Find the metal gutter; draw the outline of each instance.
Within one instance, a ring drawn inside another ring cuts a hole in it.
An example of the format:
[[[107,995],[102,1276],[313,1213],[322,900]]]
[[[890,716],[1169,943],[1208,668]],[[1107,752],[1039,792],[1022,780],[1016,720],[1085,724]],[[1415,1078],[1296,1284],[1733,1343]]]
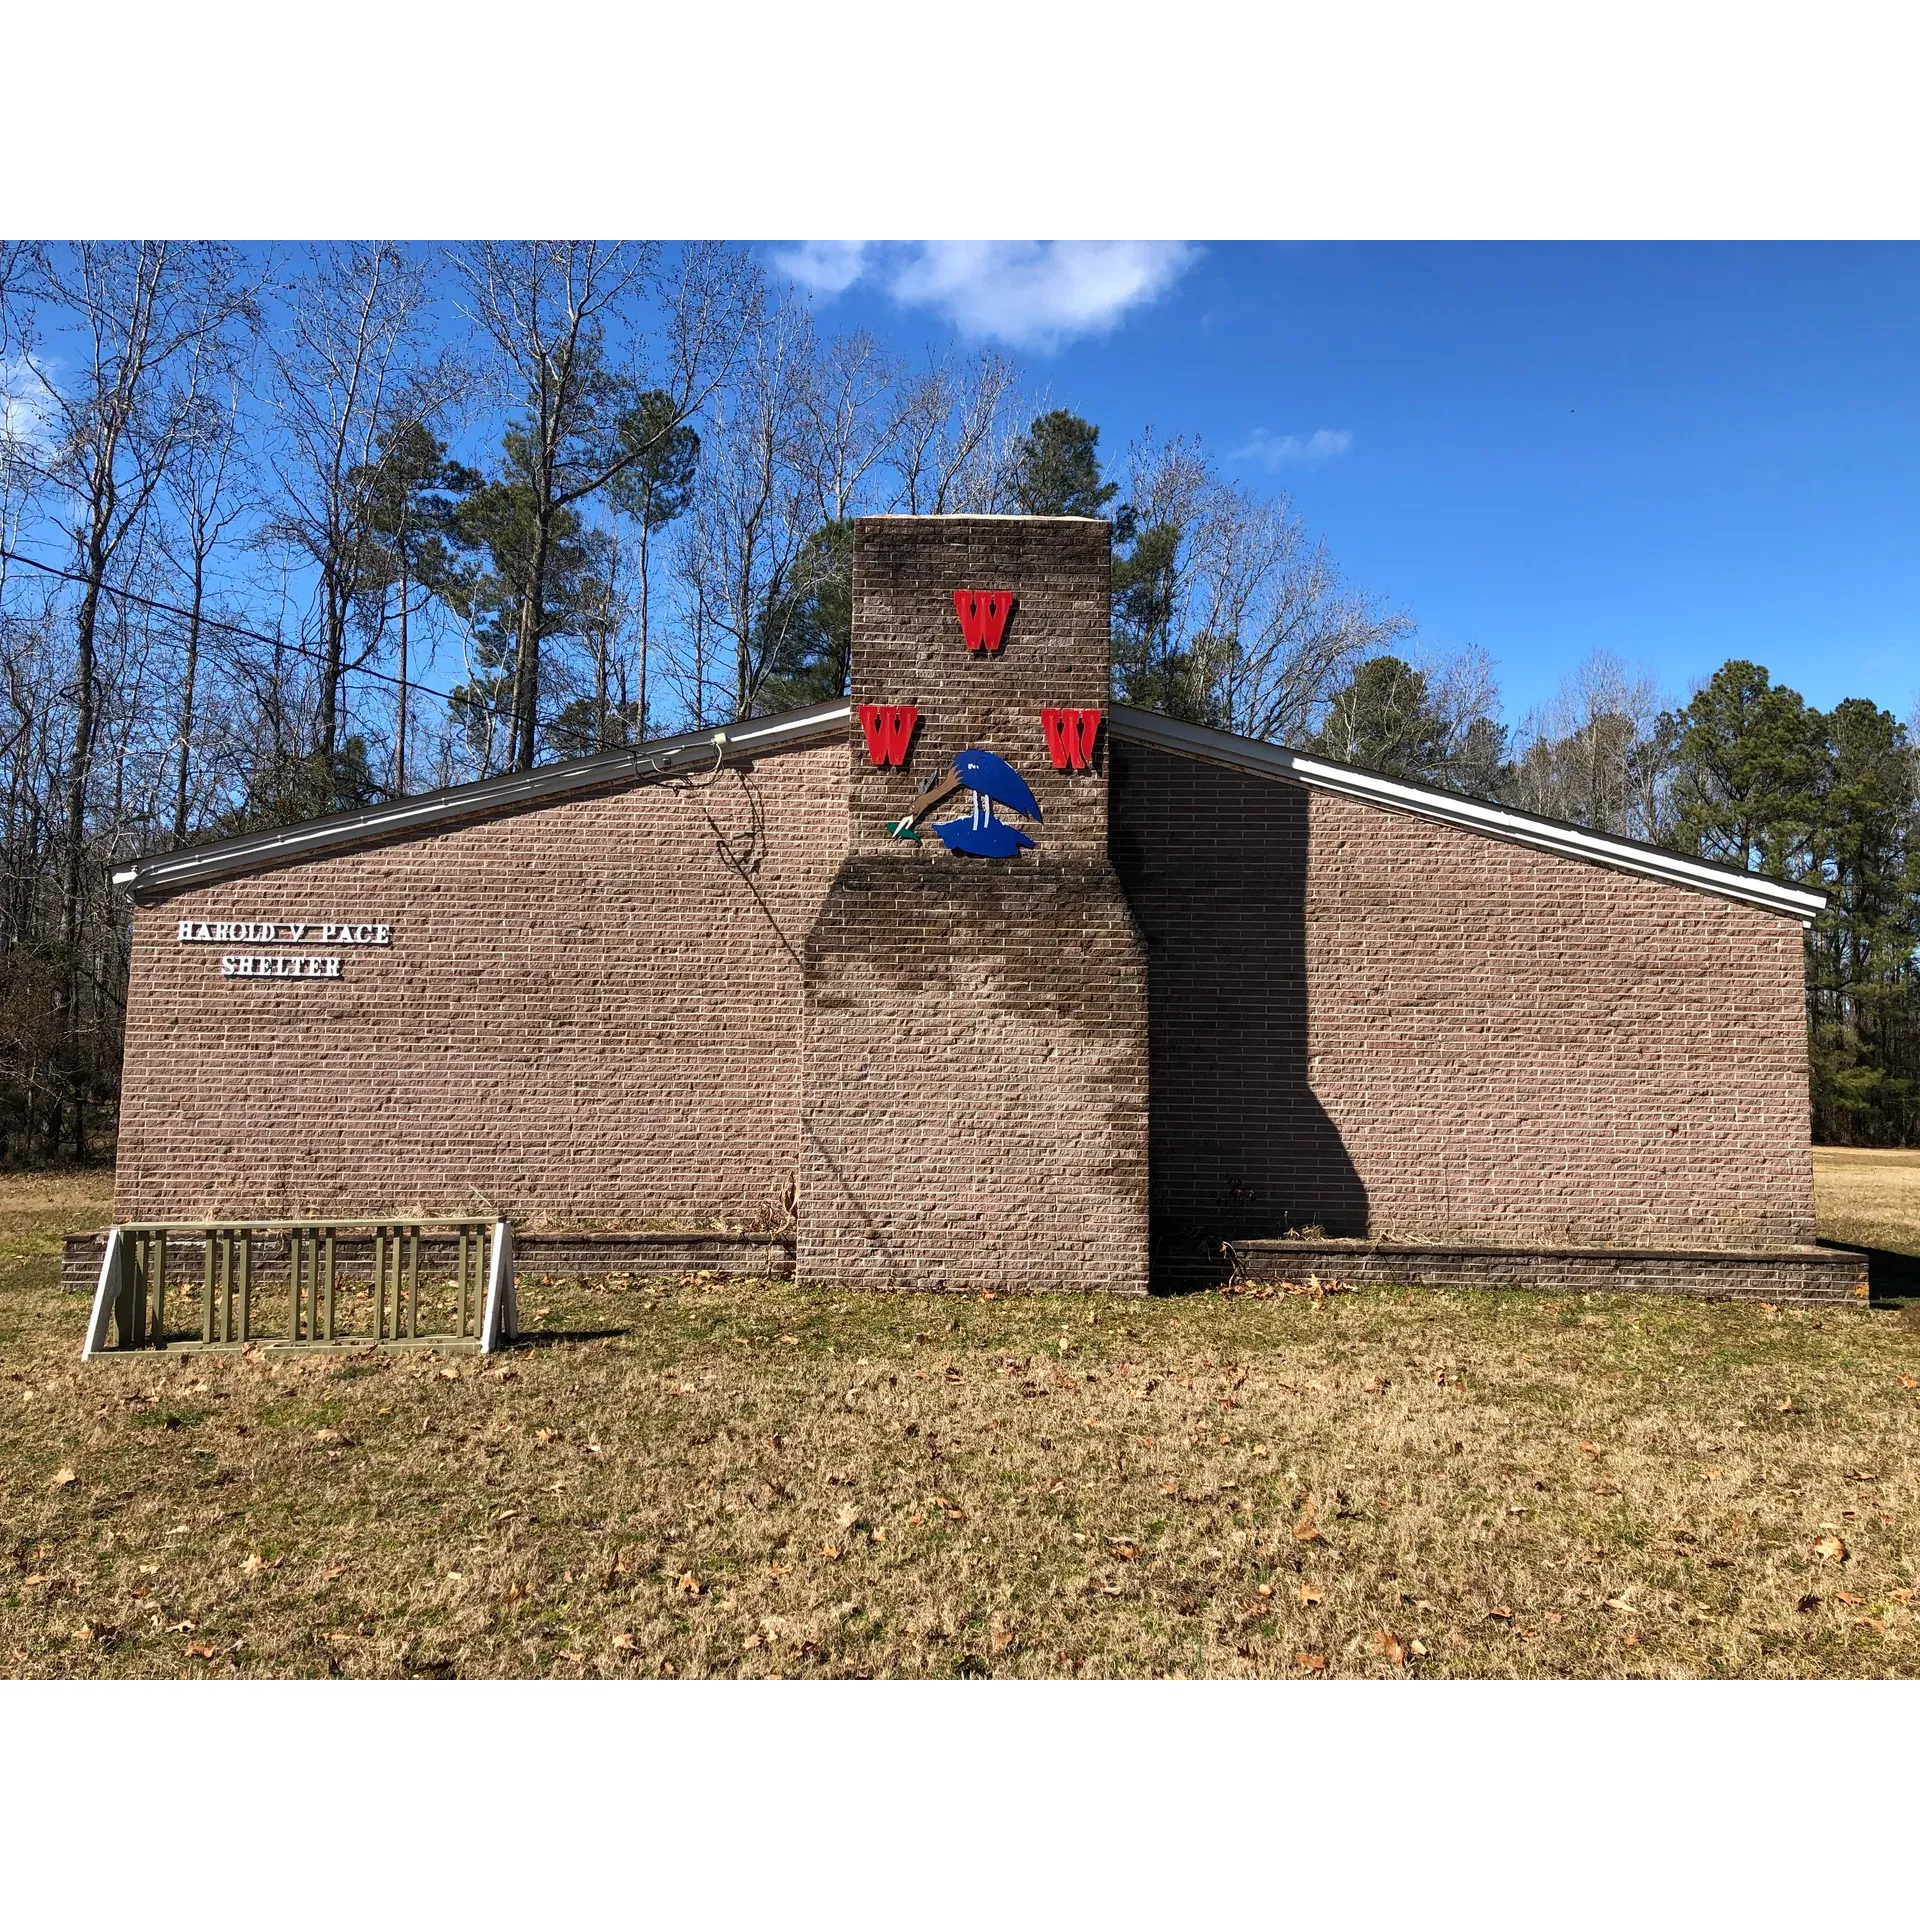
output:
[[[329,853],[373,839],[457,825],[478,817],[603,789],[710,770],[785,748],[829,741],[846,729],[853,707],[843,700],[648,742],[626,749],[447,789],[206,846],[152,855],[114,873],[112,882],[140,903],[178,889]],[[1307,756],[1285,748],[1116,704],[1109,722],[1117,737],[1200,760],[1335,793],[1492,837],[1735,900],[1808,923],[1828,903],[1825,893],[1673,855],[1661,849],[1438,789]]]
[[[553,802],[586,792],[711,770],[789,747],[827,741],[842,733],[852,715],[849,701],[837,701],[704,731],[650,741],[628,748],[308,821],[289,828],[148,856],[113,874],[113,883],[140,903],[186,887],[330,853],[369,840],[450,826],[521,806]]]
[[[1808,923],[1827,903],[1827,894],[1675,855],[1651,846],[1442,790],[1396,780],[1356,767],[1320,760],[1268,743],[1197,726],[1159,714],[1115,704],[1109,725],[1119,738],[1266,777],[1284,780],[1428,818],[1487,836],[1724,897]]]

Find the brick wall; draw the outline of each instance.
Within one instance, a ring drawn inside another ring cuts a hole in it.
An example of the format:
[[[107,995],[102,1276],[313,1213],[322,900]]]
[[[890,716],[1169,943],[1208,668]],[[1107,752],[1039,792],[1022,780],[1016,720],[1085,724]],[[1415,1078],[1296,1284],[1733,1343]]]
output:
[[[1043,743],[1041,708],[1107,706],[1109,545],[1105,523],[981,518],[862,521],[855,535],[853,689],[855,703],[918,704],[921,723],[905,770],[869,770],[856,719],[847,745],[854,776],[849,851],[809,941],[797,1264],[803,1278],[846,1285],[1144,1290],[1147,1275],[1145,951],[1107,855],[1104,753],[1093,773],[1056,773]],[[970,744],[1001,753],[1026,776],[1044,813],[1032,850],[1006,862],[954,856],[929,834],[916,846],[881,831]],[[968,652],[951,601],[957,588],[1013,590],[1017,604],[999,652]]]
[[[1349,800],[1127,744],[1115,750],[1112,797],[1114,858],[1149,943],[1152,1020],[1152,1204],[1157,1230],[1243,1239],[1302,1226],[1439,1241],[1769,1247],[1811,1238],[1812,1204],[1800,928],[1791,920],[1684,889],[1528,849]]]
[[[505,1212],[530,1225],[755,1224],[778,1216],[797,1160],[802,944],[845,843],[844,758],[835,747],[811,747],[684,782],[583,797],[214,885],[136,908],[116,1197],[117,1218]],[[391,946],[342,946],[340,979],[221,978],[222,954],[320,953],[321,948],[178,942],[181,919],[386,923]]]

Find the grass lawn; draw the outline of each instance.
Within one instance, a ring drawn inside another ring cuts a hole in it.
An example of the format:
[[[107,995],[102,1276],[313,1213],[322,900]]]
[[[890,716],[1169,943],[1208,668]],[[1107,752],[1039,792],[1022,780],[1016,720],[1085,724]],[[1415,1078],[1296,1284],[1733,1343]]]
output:
[[[1814,1149],[1819,1233],[1824,1237],[1844,1243],[1884,1249],[1910,1256],[1920,1256],[1920,1151],[1819,1148]]]
[[[1083,1298],[848,1296],[764,1281],[522,1284],[529,1343],[492,1361],[334,1355],[76,1361],[87,1300],[57,1293],[58,1234],[107,1217],[104,1177],[0,1178],[0,1674],[40,1675],[806,1675],[1747,1676],[1920,1674],[1920,1339],[1894,1311],[1780,1310],[1675,1300],[1376,1289],[1319,1298],[1266,1291],[1089,1305]],[[1920,1155],[1881,1178],[1842,1155],[1836,1215],[1920,1235],[1920,1208],[1897,1197]]]

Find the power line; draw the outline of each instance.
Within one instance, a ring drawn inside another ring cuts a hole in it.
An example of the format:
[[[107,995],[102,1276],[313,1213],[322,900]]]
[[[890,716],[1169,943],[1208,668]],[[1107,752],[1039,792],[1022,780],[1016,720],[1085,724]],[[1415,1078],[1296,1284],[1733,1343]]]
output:
[[[208,615],[142,595],[131,589],[101,581],[98,589],[147,608],[228,632],[324,666],[326,658],[306,646]],[[423,682],[407,681],[364,664],[349,666],[343,662],[340,668],[342,679],[350,671],[412,693],[422,693],[443,701],[456,710],[475,713],[510,722],[515,718],[511,710],[484,705],[473,699],[452,694]],[[90,583],[85,578],[0,544],[0,557],[35,569],[44,574],[84,587]],[[535,721],[535,732],[543,735],[555,730],[557,723]]]

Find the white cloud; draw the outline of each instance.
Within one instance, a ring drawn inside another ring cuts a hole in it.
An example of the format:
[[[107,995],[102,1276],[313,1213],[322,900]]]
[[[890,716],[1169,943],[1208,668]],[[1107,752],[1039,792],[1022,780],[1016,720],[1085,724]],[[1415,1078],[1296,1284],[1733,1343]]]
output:
[[[15,447],[32,446],[44,451],[50,446],[55,423],[55,408],[37,369],[23,355],[0,361],[0,442]]]
[[[876,283],[899,305],[932,308],[967,336],[1048,352],[1073,339],[1108,332],[1132,310],[1161,296],[1199,255],[1189,243],[1132,241],[940,242],[901,244],[812,242],[774,254],[775,265],[805,286],[827,294],[841,293],[864,277]]]
[[[1232,460],[1254,462],[1274,471],[1288,464],[1320,462],[1343,454],[1351,447],[1353,437],[1350,431],[1322,428],[1306,436],[1294,434],[1276,435],[1257,427],[1243,445],[1229,455]]]
[[[925,242],[889,274],[889,292],[900,303],[933,307],[968,335],[1048,350],[1072,338],[1109,331],[1132,309],[1160,297],[1195,258],[1197,250],[1183,242]]]
[[[856,282],[865,270],[870,243],[858,241],[810,241],[777,250],[772,257],[776,268],[804,287],[829,296],[838,295]]]

